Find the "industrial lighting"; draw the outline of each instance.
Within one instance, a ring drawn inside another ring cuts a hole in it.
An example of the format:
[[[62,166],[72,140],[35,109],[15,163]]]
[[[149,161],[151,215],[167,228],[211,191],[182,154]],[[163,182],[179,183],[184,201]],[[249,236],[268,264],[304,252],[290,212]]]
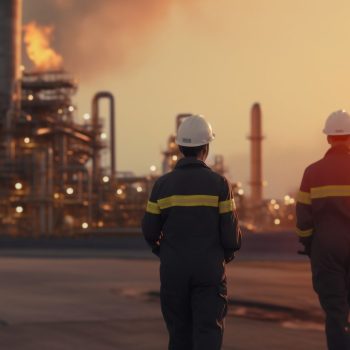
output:
[[[150,171],[153,172],[155,172],[157,168],[156,167],[155,165],[151,165],[150,167]]]
[[[139,193],[143,191],[143,188],[140,186],[138,186],[136,190],[138,191],[136,192],[140,192]]]
[[[85,113],[83,116],[83,118],[85,121],[89,121],[91,118],[90,114],[89,113]]]
[[[104,183],[108,183],[110,180],[111,179],[107,176],[104,176],[102,179],[102,180]]]
[[[29,101],[33,101],[34,100],[34,96],[31,94],[27,96],[27,98]]]
[[[72,187],[68,187],[66,190],[66,192],[68,195],[72,195],[74,193],[74,189]]]
[[[21,190],[23,187],[22,183],[18,182],[15,184],[15,189],[17,190]]]
[[[106,138],[107,140],[107,134],[104,132],[100,134],[101,139],[105,140]]]
[[[242,196],[244,194],[244,190],[243,189],[239,189],[238,191],[238,195]]]
[[[276,225],[280,225],[281,222],[280,219],[276,218],[275,220],[274,218],[274,224]]]
[[[119,188],[119,190],[118,188],[116,192],[117,194],[118,195],[122,195],[123,194],[123,190]]]
[[[173,155],[172,158],[173,161],[175,161],[179,158],[178,157],[177,155]]]
[[[29,144],[31,140],[30,139],[29,137],[25,137],[24,139],[24,143],[27,144]]]
[[[83,229],[87,229],[89,226],[90,225],[86,222],[83,222],[81,226]]]
[[[16,212],[20,214],[21,212],[22,214],[24,210],[22,206],[17,206],[15,210],[16,210]]]
[[[69,112],[73,112],[74,110],[74,106],[69,106],[68,109]]]

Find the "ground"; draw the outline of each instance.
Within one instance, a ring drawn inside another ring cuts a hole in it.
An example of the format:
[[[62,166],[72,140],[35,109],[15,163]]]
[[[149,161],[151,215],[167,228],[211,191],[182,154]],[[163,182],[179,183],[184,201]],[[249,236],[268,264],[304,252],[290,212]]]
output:
[[[81,255],[67,254],[56,255],[49,253],[39,258],[35,254],[19,257],[3,254],[0,259],[0,349],[19,350],[110,350],[114,349],[129,350],[165,350],[167,346],[167,333],[161,316],[157,294],[159,285],[158,278],[158,261],[150,257],[137,257],[127,258],[122,254],[97,254],[89,253]],[[322,322],[323,316],[311,287],[309,267],[307,261],[288,262],[272,261],[247,261],[238,259],[228,266],[229,293],[231,301],[230,312],[226,322],[224,349],[247,350],[258,349],[281,350],[326,350]]]

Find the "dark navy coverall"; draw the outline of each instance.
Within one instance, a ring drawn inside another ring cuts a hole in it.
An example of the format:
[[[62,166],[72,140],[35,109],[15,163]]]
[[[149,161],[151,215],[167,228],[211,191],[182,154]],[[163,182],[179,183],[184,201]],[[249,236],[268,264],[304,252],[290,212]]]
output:
[[[239,228],[230,186],[225,178],[214,172],[203,162],[191,157],[179,160],[174,170],[158,179],[154,185],[142,224],[143,234],[154,253],[160,257],[161,303],[162,312],[169,334],[169,350],[221,350],[225,316],[227,311],[227,291],[225,271],[225,263],[233,259],[235,251],[239,249],[241,244],[241,233]]]
[[[305,170],[297,200],[297,232],[301,241],[305,246],[306,252],[310,255],[313,279],[313,286],[319,297],[320,303],[326,314],[326,331],[329,350],[350,350],[350,336],[348,325],[350,290],[350,150],[345,146],[339,145],[331,148],[321,160],[311,165]]]

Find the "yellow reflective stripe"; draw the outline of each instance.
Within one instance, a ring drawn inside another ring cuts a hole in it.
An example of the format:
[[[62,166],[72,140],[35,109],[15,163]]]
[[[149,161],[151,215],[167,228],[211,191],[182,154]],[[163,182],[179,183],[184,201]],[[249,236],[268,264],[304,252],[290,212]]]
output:
[[[164,209],[175,206],[201,206],[218,207],[218,196],[206,195],[175,195],[160,199],[157,201],[160,209]]]
[[[222,214],[230,212],[232,212],[235,207],[235,204],[233,199],[231,199],[224,201],[220,201],[219,204],[219,213]]]
[[[307,192],[299,191],[297,197],[297,202],[304,204],[310,205],[311,203],[311,197],[309,192]]]
[[[296,229],[296,233],[297,233],[299,237],[308,237],[312,235],[313,233],[313,229],[305,230],[301,230],[297,228]]]
[[[315,187],[311,188],[311,198],[314,199],[330,197],[339,197],[350,196],[350,186],[348,185],[328,185],[330,186],[325,186]]]
[[[146,212],[154,214],[160,214],[160,209],[157,203],[156,203],[149,201],[148,201],[146,209]]]

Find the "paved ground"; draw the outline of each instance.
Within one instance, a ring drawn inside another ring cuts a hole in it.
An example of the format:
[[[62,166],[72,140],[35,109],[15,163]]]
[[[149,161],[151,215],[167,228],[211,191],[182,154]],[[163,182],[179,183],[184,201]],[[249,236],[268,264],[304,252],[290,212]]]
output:
[[[156,260],[96,258],[25,258],[1,257],[0,262],[0,323],[0,349],[19,350],[68,350],[72,349],[97,350],[108,350],[112,349],[131,350],[135,349],[166,350],[167,334],[161,318],[158,299],[147,294],[158,290],[158,264]],[[230,296],[237,305],[232,305],[227,322],[224,349],[247,350],[258,349],[281,350],[325,350],[322,326],[312,319],[318,320],[321,316],[317,301],[311,289],[309,268],[306,262],[268,262],[239,261],[229,266],[228,273]],[[303,319],[288,317],[288,309],[307,311],[307,316]],[[288,308],[280,314],[275,317],[281,307]],[[256,310],[249,303],[258,305]]]

